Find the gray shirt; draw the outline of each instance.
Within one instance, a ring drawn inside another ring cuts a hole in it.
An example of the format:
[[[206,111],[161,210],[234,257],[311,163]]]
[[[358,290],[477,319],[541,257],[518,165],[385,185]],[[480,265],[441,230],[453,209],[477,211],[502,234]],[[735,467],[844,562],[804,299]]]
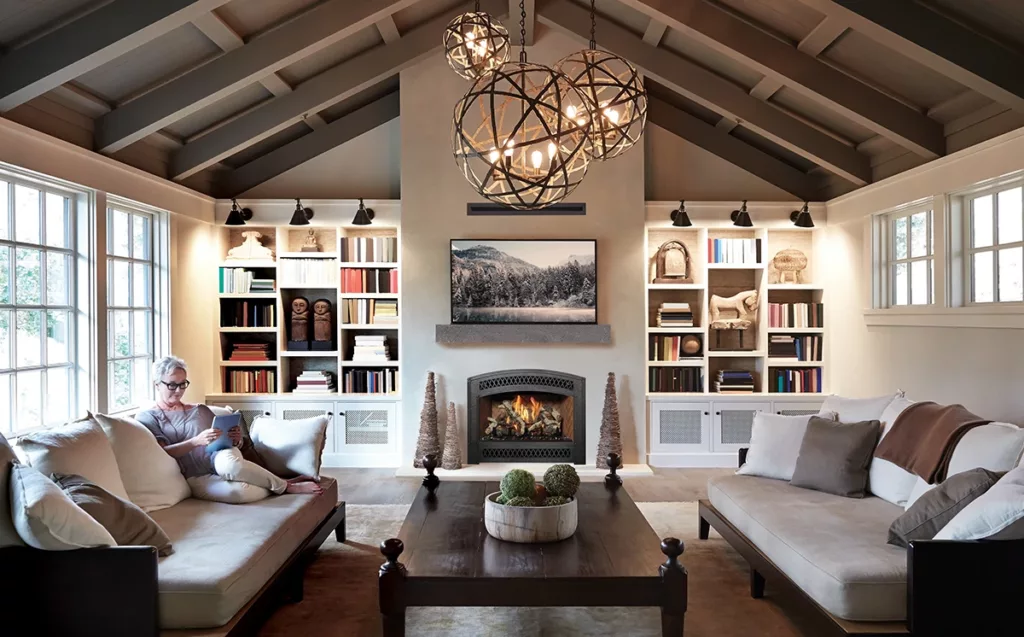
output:
[[[172,410],[166,411],[155,407],[136,414],[136,419],[150,430],[161,445],[176,444],[187,440],[210,428],[215,414],[205,405],[199,404],[185,410]],[[215,473],[211,457],[206,451],[205,447],[199,447],[176,459],[183,475],[187,478],[206,475]]]

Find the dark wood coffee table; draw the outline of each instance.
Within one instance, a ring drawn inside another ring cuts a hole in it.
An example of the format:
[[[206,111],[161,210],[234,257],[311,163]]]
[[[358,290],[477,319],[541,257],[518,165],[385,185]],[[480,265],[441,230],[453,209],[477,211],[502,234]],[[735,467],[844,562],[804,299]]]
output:
[[[485,495],[499,490],[498,482],[442,482],[433,489],[421,486],[398,537],[382,542],[381,551],[387,559],[379,571],[379,601],[385,637],[404,636],[406,608],[413,606],[478,607],[636,606],[661,608],[662,636],[682,637],[687,600],[687,573],[677,560],[683,551],[683,543],[673,537],[660,541],[624,488],[613,484],[583,483],[578,493],[578,528],[573,537],[560,542],[541,544],[517,544],[497,540],[486,533],[483,517]]]

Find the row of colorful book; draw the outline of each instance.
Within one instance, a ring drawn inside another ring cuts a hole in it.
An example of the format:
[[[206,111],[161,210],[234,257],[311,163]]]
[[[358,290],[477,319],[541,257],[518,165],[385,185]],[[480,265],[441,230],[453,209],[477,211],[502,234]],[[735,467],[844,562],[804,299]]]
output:
[[[703,370],[699,367],[650,367],[648,374],[648,386],[650,392],[678,393],[685,392],[692,392],[699,393],[703,392]]]
[[[276,307],[274,301],[234,301],[221,307],[221,327],[276,327]]]
[[[368,325],[372,324],[393,325],[398,325],[398,312],[397,301],[393,300],[363,299],[343,299],[341,303],[342,323],[346,325]]]
[[[761,239],[748,238],[732,238],[712,239],[708,238],[708,258],[710,264],[740,264],[755,265],[761,263]]]
[[[663,336],[657,335],[651,338],[650,361],[676,361],[702,358],[702,349],[699,336],[691,335]]]
[[[776,359],[784,359],[798,361],[821,361],[823,353],[822,349],[823,339],[821,335],[812,335],[798,336],[783,334],[772,334],[769,339],[768,352],[769,357]]]
[[[273,293],[275,289],[275,279],[257,278],[252,271],[241,268],[220,267],[219,272],[219,294],[228,294]]]
[[[229,393],[276,393],[276,370],[270,369],[260,369],[258,370],[230,370],[225,373],[225,385],[224,392]]]
[[[693,315],[689,303],[683,302],[666,302],[661,303],[657,311],[656,323],[657,327],[694,327],[694,322]]]
[[[770,328],[824,328],[824,310],[823,303],[768,303],[768,319]]]
[[[342,251],[341,261],[348,262],[387,263],[398,262],[397,237],[347,237],[342,239],[341,246]]]
[[[341,292],[346,293],[398,293],[398,270],[394,268],[387,269],[383,268],[366,269],[360,268],[342,268],[341,273]]]
[[[783,369],[779,368],[770,370],[769,388],[771,392],[782,393],[822,393],[822,368]]]
[[[398,380],[397,369],[372,370],[352,369],[346,371],[343,376],[342,391],[346,393],[357,393],[380,394],[394,393],[398,391]]]

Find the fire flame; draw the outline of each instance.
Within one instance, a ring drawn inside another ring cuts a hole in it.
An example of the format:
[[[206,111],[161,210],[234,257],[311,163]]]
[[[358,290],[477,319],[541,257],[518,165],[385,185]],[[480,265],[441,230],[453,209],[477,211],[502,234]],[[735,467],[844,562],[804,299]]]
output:
[[[540,413],[542,406],[533,396],[529,396],[529,402],[523,400],[522,396],[517,395],[512,404],[514,409],[518,415],[522,417],[525,422],[530,423],[536,422]]]

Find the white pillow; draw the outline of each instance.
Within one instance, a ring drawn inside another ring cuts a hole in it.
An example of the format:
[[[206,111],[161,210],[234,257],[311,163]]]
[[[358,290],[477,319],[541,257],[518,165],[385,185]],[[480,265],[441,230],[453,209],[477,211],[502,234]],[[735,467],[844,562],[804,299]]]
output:
[[[14,526],[11,514],[10,492],[9,483],[12,465],[19,463],[17,457],[4,436],[0,433],[0,548],[11,546],[25,546]]]
[[[166,453],[146,427],[132,418],[110,416],[102,414],[89,414],[99,425],[110,441],[119,471],[129,500],[147,512],[168,508],[189,497],[191,492],[176,460]]]
[[[129,499],[119,472],[116,458],[110,443],[100,426],[88,419],[66,424],[57,428],[36,432],[20,437],[17,444],[26,456],[28,464],[47,477],[55,473],[78,475],[122,499]]]
[[[888,461],[876,457],[871,460],[869,471],[869,491],[874,495],[899,506],[905,505],[918,478],[917,476]],[[892,425],[900,414],[915,401],[897,395],[882,413],[880,419],[883,426],[882,439],[891,429]]]
[[[881,420],[882,415],[886,408],[894,399],[902,394],[899,392],[870,398],[848,398],[832,395],[826,397],[821,407],[822,412],[831,411],[836,413],[839,421],[846,423],[852,423],[875,420]]]
[[[57,551],[102,546],[115,546],[116,542],[107,530],[76,504],[53,482],[37,470],[24,464],[12,465],[10,477],[11,499],[11,515],[18,534],[25,543],[37,549]]]
[[[915,475],[916,479],[904,505],[904,509],[907,510],[924,494],[937,486],[937,485],[927,483],[925,480]]]
[[[1024,429],[1012,424],[995,422],[970,429],[958,442],[949,461],[947,477],[975,468],[983,468],[997,472],[1009,471],[1017,465],[1024,447]]]
[[[322,453],[326,442],[327,416],[319,416],[311,418],[295,420],[281,420],[260,416],[253,420],[250,429],[250,434],[256,449],[268,469],[279,476],[286,477],[304,475],[319,479]]]
[[[736,473],[740,475],[751,475],[788,481],[792,479],[803,438],[811,415],[780,415],[761,412],[757,412],[753,418],[750,443],[745,462]],[[835,413],[819,413],[819,417],[835,420]]]
[[[986,492],[970,503],[937,533],[934,540],[977,540],[984,539],[1003,540],[1024,539],[1024,467],[1019,467],[1007,473]]]

